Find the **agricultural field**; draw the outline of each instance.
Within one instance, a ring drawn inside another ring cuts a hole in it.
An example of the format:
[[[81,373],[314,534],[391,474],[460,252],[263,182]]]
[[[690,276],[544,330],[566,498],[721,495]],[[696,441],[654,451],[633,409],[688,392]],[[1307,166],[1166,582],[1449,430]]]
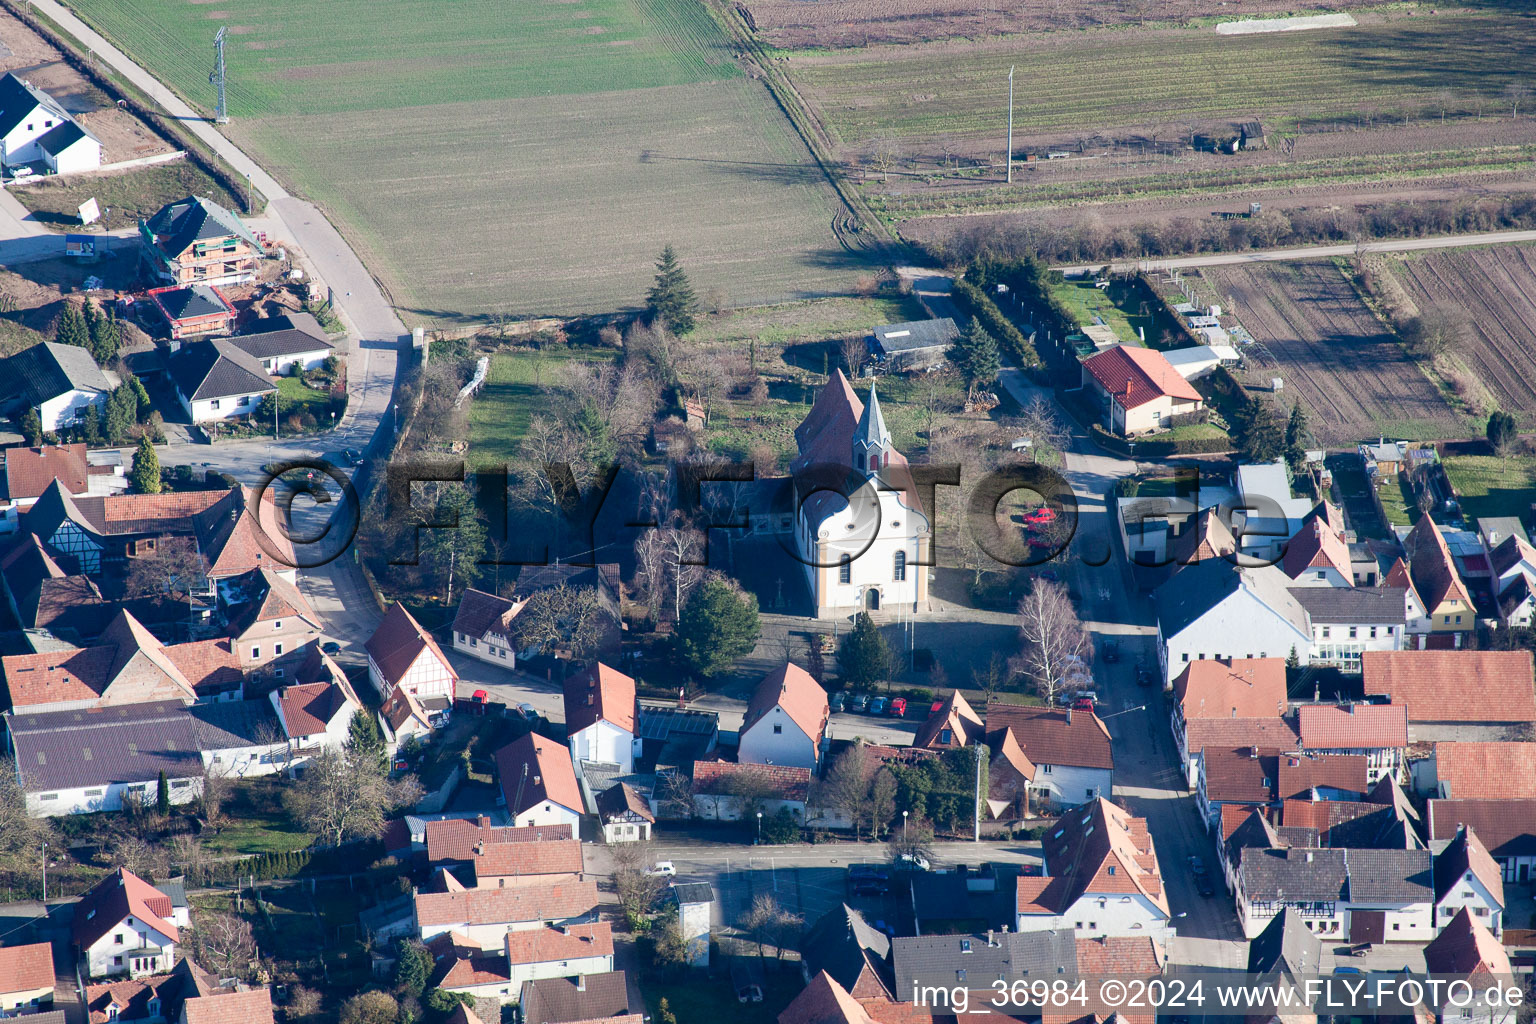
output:
[[[865,265],[845,252],[833,233],[836,197],[762,84],[743,74],[725,34],[700,0],[534,0],[518,4],[473,0],[433,7],[430,18],[411,0],[336,0],[323,4],[233,2],[215,10],[189,0],[80,0],[75,9],[198,105],[213,102],[207,82],[209,39],[220,24],[230,28],[230,134],[279,176],[328,211],[410,322],[451,321],[493,313],[529,315],[603,311],[637,304],[649,282],[655,253],[675,242],[700,292],[717,291],[735,305],[845,292]]]
[[[1517,413],[1536,414],[1536,250],[1522,245],[1407,255],[1395,259],[1390,267],[1420,310],[1439,309],[1463,325],[1464,337],[1455,352],[1497,397],[1500,408]]]
[[[1265,384],[1276,375],[1284,380],[1283,402],[1299,400],[1307,411],[1316,441],[1327,445],[1348,444],[1375,435],[1420,438],[1460,436],[1473,428],[1446,403],[1436,386],[1364,304],[1340,269],[1329,261],[1202,269],[1201,276],[1254,337],[1256,344],[1245,348],[1245,384]]]

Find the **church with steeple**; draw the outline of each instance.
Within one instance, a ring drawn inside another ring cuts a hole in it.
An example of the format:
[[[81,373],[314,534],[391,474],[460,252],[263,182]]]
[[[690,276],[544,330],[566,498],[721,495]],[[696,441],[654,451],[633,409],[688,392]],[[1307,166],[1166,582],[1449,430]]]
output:
[[[795,491],[795,544],[819,617],[839,617],[859,611],[916,613],[928,610],[928,568],[932,530],[912,481],[906,458],[894,446],[873,386],[867,404],[860,400],[847,378],[838,370],[823,388],[811,410],[795,432],[798,454],[791,465]]]

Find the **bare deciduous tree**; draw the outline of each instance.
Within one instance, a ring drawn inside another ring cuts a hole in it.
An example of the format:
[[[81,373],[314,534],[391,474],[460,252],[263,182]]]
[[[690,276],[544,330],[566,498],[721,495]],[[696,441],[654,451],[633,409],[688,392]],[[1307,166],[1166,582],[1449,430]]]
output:
[[[601,602],[595,587],[573,587],[563,583],[555,587],[537,591],[531,595],[513,623],[517,641],[522,649],[537,646],[547,652],[558,648],[568,650],[574,659],[584,661],[598,651],[613,624],[611,615]]]
[[[1033,681],[1041,696],[1053,705],[1069,671],[1076,665],[1084,664],[1091,649],[1091,641],[1078,616],[1065,587],[1058,583],[1036,577],[1029,593],[1021,600],[1018,613],[1021,642],[1021,668]]]
[[[859,739],[839,756],[820,782],[814,786],[813,797],[820,811],[835,809],[846,812],[854,825],[855,838],[859,838],[859,829],[866,817],[870,800],[871,774],[863,741]]]
[[[336,751],[324,749],[310,760],[301,779],[284,792],[285,803],[293,816],[328,843],[338,845],[347,840],[377,837],[383,830],[386,811],[414,804],[422,794],[421,784],[411,775],[392,784],[386,777],[379,759],[364,751]]]
[[[242,978],[249,974],[251,966],[257,957],[257,948],[250,923],[236,916],[203,910],[198,914],[193,932],[193,946],[197,951],[196,958],[203,967],[218,976]]]
[[[41,851],[41,843],[52,838],[52,827],[47,819],[32,817],[28,812],[25,795],[18,777],[15,761],[11,759],[0,759],[0,853],[14,855],[26,851]]]
[[[1031,442],[1030,452],[1033,462],[1055,463],[1058,456],[1066,450],[1070,435],[1052,403],[1037,394],[1024,408],[1016,423],[1022,436],[1028,437]]]
[[[667,884],[666,877],[650,873],[655,864],[654,847],[650,842],[620,843],[611,848],[615,866],[613,875],[616,892],[621,909],[631,919],[649,913],[655,906]]]
[[[204,571],[195,547],[191,542],[181,539],[161,540],[153,554],[130,557],[124,585],[125,597],[155,597],[190,590],[204,578]]]
[[[1518,118],[1519,106],[1530,96],[1530,86],[1522,81],[1515,81],[1507,85],[1504,91],[1511,104],[1511,119]]]
[[[862,369],[869,356],[867,342],[861,337],[845,337],[838,342],[838,353],[845,369],[849,376],[856,378]]]
[[[741,917],[740,925],[757,945],[760,958],[765,957],[765,945],[775,945],[777,958],[782,959],[783,952],[797,933],[802,922],[800,917],[782,908],[772,895],[764,893],[757,896],[749,910]]]

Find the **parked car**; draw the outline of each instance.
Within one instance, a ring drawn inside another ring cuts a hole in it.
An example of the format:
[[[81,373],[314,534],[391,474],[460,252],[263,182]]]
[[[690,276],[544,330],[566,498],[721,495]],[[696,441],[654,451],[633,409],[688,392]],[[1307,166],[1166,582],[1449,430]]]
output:
[[[1119,640],[1111,638],[1105,640],[1103,646],[1103,658],[1105,662],[1113,663],[1119,661]]]
[[[883,696],[875,696],[869,703],[868,710],[869,714],[878,716],[884,714],[889,703],[888,698]]]
[[[835,691],[829,697],[829,708],[832,713],[838,713],[843,712],[848,695],[841,691]]]
[[[1195,881],[1198,890],[1202,897],[1209,898],[1214,895],[1214,887],[1209,872],[1201,858],[1197,856],[1191,856],[1188,861],[1191,873]]]
[[[849,696],[846,707],[848,711],[857,712],[862,712],[868,707],[870,700],[870,694],[854,693]]]
[[[343,448],[340,453],[343,460],[349,467],[356,467],[360,465],[362,461],[360,455],[356,450],[349,448]]]
[[[920,854],[912,854],[902,854],[899,859],[903,865],[923,871],[928,871],[932,869],[930,863],[926,858]]]
[[[334,655],[340,653],[341,649],[340,643],[335,641],[326,641],[321,646],[322,652],[328,655]]]
[[[1048,525],[1054,522],[1057,518],[1056,512],[1048,506],[1040,506],[1024,514],[1023,519],[1026,526],[1033,527]]]
[[[1364,973],[1360,968],[1352,966],[1345,966],[1341,965],[1334,968],[1333,973],[1336,975],[1359,975]]]
[[[849,866],[848,873],[850,880],[856,881],[867,880],[884,881],[888,880],[889,875],[886,869],[877,865],[865,864],[854,864]]]
[[[676,875],[675,865],[669,860],[659,861],[645,873],[652,876],[672,877]]]
[[[1095,703],[1091,698],[1083,697],[1078,697],[1073,700],[1071,706],[1072,710],[1092,712],[1095,711]]]
[[[872,922],[874,929],[890,937],[896,937],[896,929],[883,920],[877,919]]]
[[[905,717],[907,710],[907,698],[898,697],[892,699],[890,703],[889,713],[891,717]]]
[[[1147,687],[1154,685],[1156,680],[1154,674],[1149,667],[1144,664],[1138,664],[1136,680],[1138,686]]]
[[[867,897],[877,897],[886,895],[888,891],[887,883],[873,880],[865,880],[853,884],[853,895]]]

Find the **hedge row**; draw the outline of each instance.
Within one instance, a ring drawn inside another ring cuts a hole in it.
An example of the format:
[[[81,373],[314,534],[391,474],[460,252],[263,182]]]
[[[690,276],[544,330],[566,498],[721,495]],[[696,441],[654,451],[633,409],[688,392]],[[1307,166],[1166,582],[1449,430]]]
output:
[[[963,277],[955,281],[951,295],[963,312],[977,320],[996,340],[1010,358],[1021,367],[1038,366],[1039,359],[1035,349],[1019,330],[1002,312],[986,293]]]
[[[1129,458],[1131,453],[1129,444],[1126,439],[1114,434],[1095,421],[1089,424],[1090,436],[1094,443],[1105,450],[1122,457]]]
[[[1235,444],[1228,438],[1189,438],[1174,440],[1162,440],[1154,439],[1136,442],[1135,450],[1138,456],[1158,457],[1185,454],[1205,454],[1224,453],[1233,450]]]
[[[355,873],[384,855],[383,844],[376,839],[335,847],[262,854],[229,861],[218,862],[213,871],[214,881],[229,884],[252,879],[259,881],[297,877],[301,875],[344,874]]]

